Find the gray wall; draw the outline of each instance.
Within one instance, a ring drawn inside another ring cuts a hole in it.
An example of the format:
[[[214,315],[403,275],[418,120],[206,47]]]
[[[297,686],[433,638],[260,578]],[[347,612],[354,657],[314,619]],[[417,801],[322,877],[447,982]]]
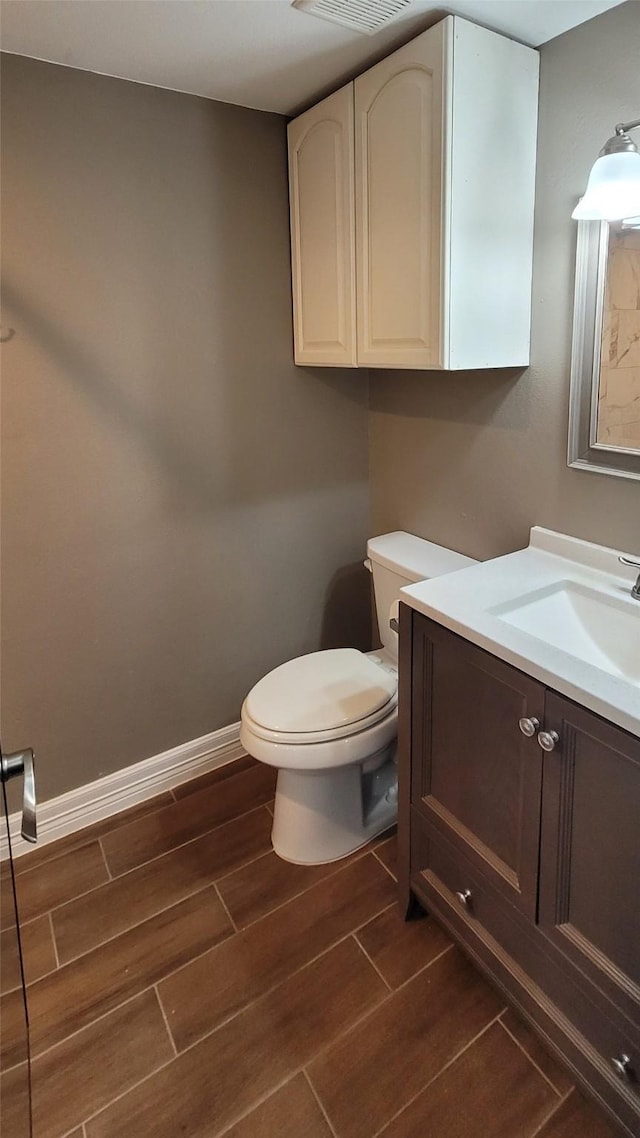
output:
[[[368,576],[360,566],[368,530],[367,374],[298,369],[292,365],[285,127],[283,118],[5,55],[2,80],[4,322],[17,333],[3,348],[2,723],[5,750],[32,744],[38,751],[40,796],[45,799],[237,720],[244,693],[265,671],[293,655],[336,643],[368,644]]]
[[[474,372],[459,374],[371,372],[371,467],[374,533],[400,527],[480,558],[504,554],[527,543],[529,526],[537,524],[640,553],[640,483],[567,469],[566,450],[576,224],[569,217],[597,154],[616,122],[640,115],[640,3],[632,2],[606,13],[544,46],[541,52],[541,89],[534,253],[532,345],[531,367],[524,373]]]

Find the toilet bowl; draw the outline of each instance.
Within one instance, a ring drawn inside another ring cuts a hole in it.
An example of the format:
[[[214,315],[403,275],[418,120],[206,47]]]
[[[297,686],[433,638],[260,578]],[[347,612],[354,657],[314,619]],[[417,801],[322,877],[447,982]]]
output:
[[[472,565],[472,559],[405,533],[397,532],[368,541],[366,565],[372,572],[382,648],[368,654],[349,647],[312,653],[287,662],[272,670],[251,689],[242,706],[240,740],[249,755],[278,769],[272,836],[273,848],[281,858],[299,864],[321,864],[345,857],[393,824],[397,813],[396,739],[397,735],[397,635],[389,625],[389,612],[403,585]]]

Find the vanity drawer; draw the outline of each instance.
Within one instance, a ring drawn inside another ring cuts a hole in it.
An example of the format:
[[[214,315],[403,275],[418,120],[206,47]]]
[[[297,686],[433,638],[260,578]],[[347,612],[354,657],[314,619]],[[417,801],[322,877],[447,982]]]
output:
[[[411,880],[419,895],[426,888],[433,891],[459,914],[467,925],[485,930],[500,943],[513,940],[513,911],[483,874],[473,863],[441,834],[438,829],[424,822],[416,810],[412,825],[411,856]]]
[[[640,1038],[637,1030],[620,1016],[613,1006],[601,1001],[594,1004],[586,999],[581,1002],[581,1010],[576,1014],[573,1008],[571,1013],[573,1022],[606,1065],[640,1112]],[[615,1020],[607,1019],[607,1013],[614,1014]],[[597,1001],[599,994],[593,992]],[[640,1128],[640,1113],[638,1120]]]

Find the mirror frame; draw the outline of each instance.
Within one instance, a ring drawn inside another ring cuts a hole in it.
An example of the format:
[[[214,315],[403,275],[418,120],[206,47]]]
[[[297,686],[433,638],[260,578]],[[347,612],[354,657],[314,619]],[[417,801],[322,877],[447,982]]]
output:
[[[569,467],[633,479],[640,479],[640,452],[597,443],[596,436],[604,299],[609,242],[609,224],[605,221],[580,221],[578,225],[571,363],[568,462]]]

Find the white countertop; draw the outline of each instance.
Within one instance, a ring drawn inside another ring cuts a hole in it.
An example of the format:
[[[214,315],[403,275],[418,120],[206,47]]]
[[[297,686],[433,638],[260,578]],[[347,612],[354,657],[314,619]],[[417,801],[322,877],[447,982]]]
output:
[[[640,738],[640,683],[625,676],[613,674],[509,623],[496,612],[524,595],[561,583],[572,583],[596,591],[629,617],[633,651],[637,634],[640,659],[640,603],[629,596],[638,571],[618,564],[618,552],[534,526],[529,545],[526,549],[436,578],[403,588],[400,594],[401,601],[557,691]]]

